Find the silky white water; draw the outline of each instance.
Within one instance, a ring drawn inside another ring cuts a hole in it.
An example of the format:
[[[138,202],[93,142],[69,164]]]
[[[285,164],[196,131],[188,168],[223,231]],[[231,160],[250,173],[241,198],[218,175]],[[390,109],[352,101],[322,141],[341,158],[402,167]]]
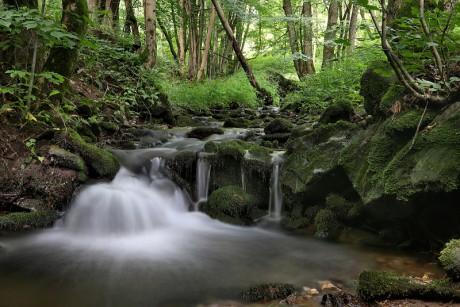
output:
[[[345,281],[356,277],[358,272],[368,265],[361,257],[345,247],[313,239],[297,238],[255,227],[241,227],[228,225],[212,219],[200,212],[189,212],[190,198],[173,182],[162,173],[163,159],[154,158],[149,174],[135,174],[122,167],[112,182],[92,185],[81,191],[64,217],[54,228],[2,244],[4,248],[0,253],[0,305],[11,306],[191,306],[220,299],[237,299],[241,290],[252,285],[267,282],[286,282],[301,286],[315,286],[317,281],[326,279]]]

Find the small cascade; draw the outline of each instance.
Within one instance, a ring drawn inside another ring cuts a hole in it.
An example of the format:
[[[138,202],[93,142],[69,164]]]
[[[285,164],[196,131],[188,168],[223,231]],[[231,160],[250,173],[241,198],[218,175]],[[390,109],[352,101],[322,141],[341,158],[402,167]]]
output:
[[[197,200],[194,206],[195,211],[198,211],[200,202],[201,203],[208,201],[209,182],[210,176],[211,166],[207,160],[202,156],[202,153],[199,153],[198,156],[196,171],[196,198]]]
[[[269,206],[269,210],[268,219],[275,221],[281,221],[282,201],[282,196],[281,185],[279,180],[280,170],[282,162],[282,156],[285,152],[278,152],[273,156],[272,160],[273,164],[273,168],[271,177],[270,182],[270,193]]]
[[[246,183],[245,170],[243,166],[241,166],[241,186],[244,191],[247,191]]]

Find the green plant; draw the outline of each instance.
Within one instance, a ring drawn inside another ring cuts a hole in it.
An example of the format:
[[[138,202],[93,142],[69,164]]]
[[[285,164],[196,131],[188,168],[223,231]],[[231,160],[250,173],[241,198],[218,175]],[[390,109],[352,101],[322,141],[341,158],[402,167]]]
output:
[[[25,146],[29,149],[30,153],[30,156],[27,157],[24,162],[27,164],[31,163],[34,159],[40,163],[41,163],[44,161],[44,157],[37,154],[36,149],[36,139],[32,138],[29,138],[25,144]]]

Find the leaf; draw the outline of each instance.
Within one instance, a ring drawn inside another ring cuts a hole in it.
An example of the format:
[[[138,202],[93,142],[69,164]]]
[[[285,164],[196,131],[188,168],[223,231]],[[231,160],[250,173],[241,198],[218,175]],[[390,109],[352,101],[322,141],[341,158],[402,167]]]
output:
[[[427,45],[431,47],[436,47],[439,45],[437,43],[433,42],[427,42]]]
[[[24,27],[27,29],[31,29],[36,28],[38,24],[35,22],[26,22],[28,23],[24,23]]]
[[[369,4],[369,0],[359,0],[357,1],[360,6],[368,10],[375,10],[379,11],[380,9],[379,7],[372,5]]]
[[[59,39],[63,37],[64,35],[65,37],[65,33],[61,32],[54,31],[49,34],[54,37]]]
[[[30,120],[28,121],[33,121],[37,122],[37,121],[36,117],[29,112],[25,115],[25,119]]]
[[[450,81],[453,82],[460,82],[460,78],[458,77],[450,77]]]
[[[49,97],[51,97],[60,93],[60,91],[58,90],[53,90],[53,92],[52,90],[48,96]]]
[[[37,156],[37,160],[41,163],[44,161],[44,157],[42,156]]]

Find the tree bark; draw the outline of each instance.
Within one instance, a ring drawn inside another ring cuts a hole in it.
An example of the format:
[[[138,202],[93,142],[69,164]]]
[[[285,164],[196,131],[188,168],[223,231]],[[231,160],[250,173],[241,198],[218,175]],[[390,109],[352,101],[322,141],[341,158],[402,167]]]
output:
[[[261,100],[266,104],[273,104],[273,99],[270,93],[264,89],[261,88],[256,80],[251,68],[243,55],[238,43],[228,22],[225,17],[225,15],[218,1],[219,0],[211,0],[214,6],[224,28],[228,36],[233,42],[233,48],[247,76],[251,85],[257,92],[257,97]]]
[[[156,33],[156,0],[144,0],[144,15],[145,23],[146,47],[148,54],[147,60],[145,64],[146,68],[151,68],[155,66],[157,54]]]
[[[115,33],[117,33],[119,29],[119,12],[120,0],[111,0],[110,5],[112,16],[112,28]]]
[[[299,46],[297,38],[297,34],[295,28],[294,17],[292,11],[292,6],[290,0],[283,0],[283,9],[285,13],[286,18],[290,49],[293,57],[294,66],[299,79],[303,77],[304,73],[302,69],[302,61],[299,56]]]
[[[337,0],[332,0],[329,7],[328,12],[328,17],[326,31],[324,38],[323,56],[322,69],[329,67],[334,57],[335,44],[334,41],[336,37],[338,13],[339,5]]]
[[[134,39],[135,45],[139,48],[141,47],[141,43],[139,29],[136,16],[135,16],[133,7],[132,0],[124,0],[126,11],[126,17],[124,29],[125,33],[132,33],[134,37]]]
[[[179,61],[181,73],[182,74],[184,73],[185,63],[185,38],[186,24],[184,19],[185,5],[185,0],[180,0],[179,3],[180,8],[179,21],[179,44],[180,48],[179,53]]]
[[[197,22],[195,14],[195,10],[196,6],[195,0],[188,0],[187,13],[188,18],[189,22],[189,47],[188,68],[187,77],[192,79],[196,76],[198,68],[197,65]]]
[[[358,17],[359,13],[359,7],[356,3],[352,3],[353,7],[350,20],[349,32],[348,39],[350,43],[350,45],[347,50],[348,55],[350,55],[354,52],[356,45],[357,24]]]
[[[313,39],[312,10],[311,1],[309,0],[303,2],[302,11],[302,16],[304,20],[303,26],[304,30],[304,37],[303,52],[307,57],[306,65],[305,70],[306,68],[305,74],[315,74],[314,60],[313,47]]]
[[[171,36],[168,30],[165,26],[161,19],[157,17],[158,24],[160,28],[168,43],[169,48],[175,62],[179,63],[179,59],[177,54],[174,48],[174,44],[172,40]]]
[[[210,16],[210,20],[208,26],[205,44],[205,47],[200,67],[197,77],[197,81],[200,81],[206,66],[209,51],[211,42],[212,33],[213,25],[214,25],[215,11],[214,7],[212,7],[211,10]]]
[[[66,27],[67,31],[75,33],[82,38],[85,34],[87,29],[88,11],[86,0],[62,0],[62,14],[61,23]],[[53,47],[45,64],[45,69],[59,74],[66,78],[66,85],[68,84],[77,60],[79,48]]]

